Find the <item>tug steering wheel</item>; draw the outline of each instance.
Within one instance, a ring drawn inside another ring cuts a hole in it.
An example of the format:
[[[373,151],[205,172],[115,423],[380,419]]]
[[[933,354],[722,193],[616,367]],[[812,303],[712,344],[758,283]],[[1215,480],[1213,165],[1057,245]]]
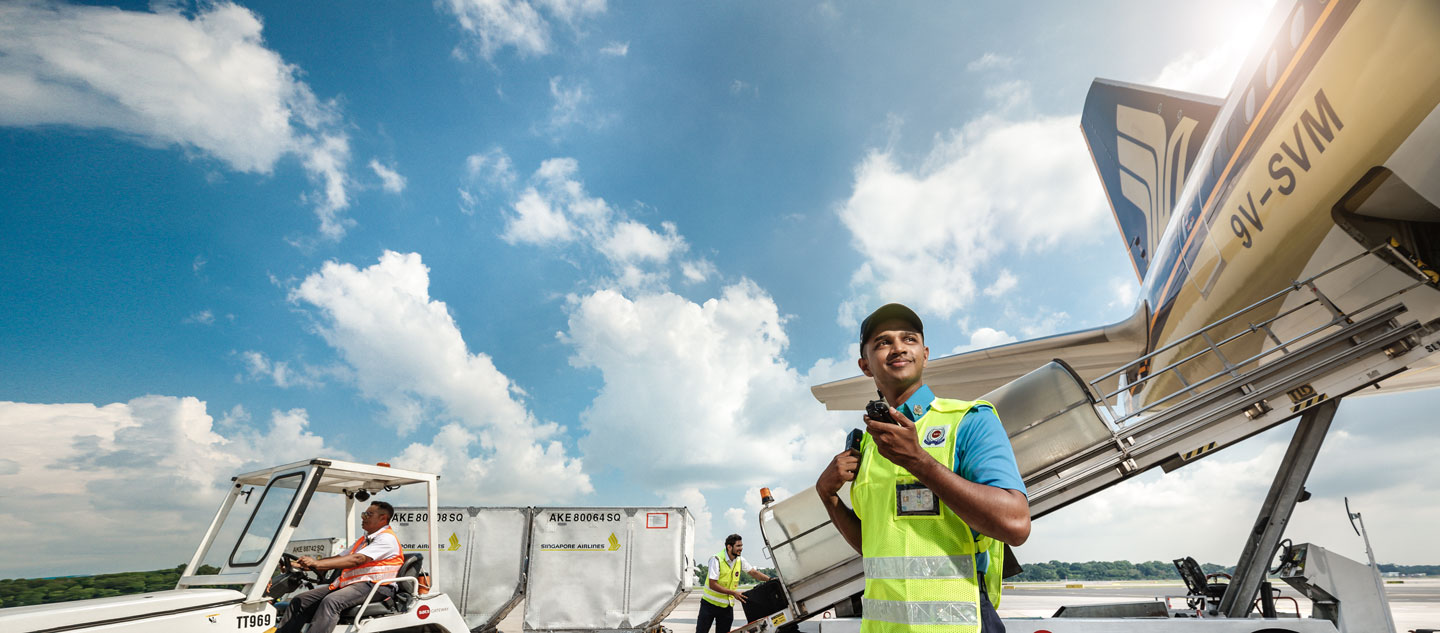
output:
[[[272,578],[264,595],[272,599],[278,599],[303,585],[308,589],[325,582],[318,572],[311,570],[303,569],[298,566],[298,558],[288,553],[282,553],[279,563],[280,574]]]

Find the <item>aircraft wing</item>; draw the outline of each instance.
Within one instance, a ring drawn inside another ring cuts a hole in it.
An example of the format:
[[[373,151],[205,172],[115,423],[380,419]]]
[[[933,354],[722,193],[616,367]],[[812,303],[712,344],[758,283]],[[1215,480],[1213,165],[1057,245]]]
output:
[[[1134,314],[1123,321],[1106,326],[966,352],[930,361],[924,372],[925,383],[939,396],[961,399],[976,398],[1057,358],[1064,360],[1086,381],[1091,381],[1142,356],[1147,344],[1147,311],[1143,302]],[[862,410],[867,402],[877,398],[873,380],[862,375],[812,387],[812,394],[830,410]],[[1110,378],[1103,387],[1108,391],[1115,389],[1116,378]]]

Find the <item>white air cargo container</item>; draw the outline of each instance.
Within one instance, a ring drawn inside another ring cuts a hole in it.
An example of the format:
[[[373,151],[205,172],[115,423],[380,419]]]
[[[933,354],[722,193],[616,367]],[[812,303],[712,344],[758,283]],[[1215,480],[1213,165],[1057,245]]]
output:
[[[693,579],[694,520],[686,508],[668,507],[654,508],[630,507],[626,508],[535,508],[533,517],[530,546],[530,561],[524,625],[526,631],[653,631],[690,591]]]
[[[524,593],[525,565],[529,540],[531,509],[519,507],[441,507],[437,510],[440,546],[435,563],[441,572],[441,583],[430,589],[449,594],[472,631],[494,630],[520,601]],[[423,507],[397,507],[391,524],[407,553],[421,550],[429,532],[429,516]]]
[[[451,595],[472,631],[494,631],[523,598],[525,605],[523,628],[528,631],[653,631],[690,591],[693,569],[694,520],[686,508],[594,508],[439,507],[436,513],[440,548],[436,557],[443,584],[431,588]],[[429,533],[429,514],[422,508],[397,508],[391,524],[407,553]]]
[[[319,559],[341,554],[345,545],[337,538],[319,538],[315,539],[292,540],[286,547],[284,551],[294,557],[309,556]],[[418,548],[424,545],[417,545]]]

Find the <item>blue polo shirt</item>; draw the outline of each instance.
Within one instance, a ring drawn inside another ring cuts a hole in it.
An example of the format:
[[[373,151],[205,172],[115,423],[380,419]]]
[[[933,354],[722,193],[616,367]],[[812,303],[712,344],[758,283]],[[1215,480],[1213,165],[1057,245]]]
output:
[[[1018,491],[1029,496],[1019,472],[1007,433],[992,407],[978,404],[967,412],[957,430],[955,462],[955,472],[968,481]],[[921,418],[929,409],[935,397],[928,385],[922,385],[898,410],[913,422]],[[988,552],[976,556],[978,572],[983,575],[988,566]]]

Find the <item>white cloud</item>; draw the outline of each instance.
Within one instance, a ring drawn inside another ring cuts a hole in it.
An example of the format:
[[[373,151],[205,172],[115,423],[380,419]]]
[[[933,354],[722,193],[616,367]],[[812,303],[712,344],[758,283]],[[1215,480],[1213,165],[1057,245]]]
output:
[[[473,215],[482,201],[498,193],[507,194],[513,189],[517,176],[510,158],[500,147],[496,146],[484,152],[472,154],[466,158],[464,182],[458,192],[461,198],[460,210],[467,215]]]
[[[661,222],[658,231],[614,209],[602,198],[591,196],[578,178],[579,163],[571,158],[553,158],[544,161],[531,178],[528,186],[515,195],[508,213],[504,213],[505,225],[501,237],[509,243],[550,247],[574,246],[601,256],[610,266],[613,277],[605,281],[618,283],[622,288],[661,287],[671,273],[670,264],[690,248],[673,223]],[[680,261],[679,271],[686,280],[692,282],[702,281],[714,272],[714,266],[705,260]],[[486,159],[486,164],[503,161],[498,156]]]
[[[494,186],[509,187],[518,179],[511,160],[501,147],[493,147],[485,152],[473,154],[466,158],[466,173],[469,178]]]
[[[745,509],[741,508],[728,508],[724,514],[727,522],[732,529],[739,530],[746,526],[746,519],[747,513]]]
[[[205,325],[210,325],[214,323],[214,316],[211,310],[206,309],[193,314],[183,320],[183,322],[189,324],[191,323]]]
[[[583,84],[578,83],[566,86],[563,77],[556,76],[551,78],[549,83],[550,93],[553,100],[548,126],[549,130],[553,133],[557,133],[565,129],[581,123],[581,109],[590,99]]]
[[[689,283],[698,283],[704,281],[717,272],[715,265],[709,261],[704,259],[681,262],[681,272],[684,279]]]
[[[1007,69],[1012,67],[1014,63],[1013,58],[992,52],[986,52],[984,55],[968,63],[966,67],[967,71],[974,72],[988,70]]]
[[[981,327],[972,332],[968,344],[958,346],[950,352],[954,354],[972,350],[983,349],[1018,341],[1016,337],[1004,331],[988,327]]]
[[[842,309],[842,322],[850,323],[864,306],[885,301],[902,301],[924,312],[950,317],[970,302],[977,290],[976,278],[986,264],[1010,252],[1025,252],[1057,245],[1093,241],[1106,229],[1104,199],[1073,116],[1011,120],[1005,109],[981,116],[937,142],[920,170],[902,168],[891,151],[873,150],[856,168],[853,192],[838,213],[864,260],[851,277],[853,297]]]
[[[0,466],[5,478],[4,503],[0,503],[0,517],[10,538],[45,556],[9,557],[0,564],[0,576],[15,577],[125,571],[170,566],[186,559],[222,500],[231,476],[249,469],[319,456],[349,459],[309,431],[305,410],[274,411],[267,429],[248,427],[248,417],[231,416],[224,429],[216,428],[202,400],[151,395],[105,405],[0,402],[0,432],[7,438],[6,459]]]
[[[625,42],[612,42],[598,50],[601,54],[620,57],[624,57],[628,55],[629,41]]]
[[[502,236],[508,243],[564,244],[574,239],[577,230],[563,210],[552,205],[550,200],[534,189],[530,189],[521,194],[512,207],[514,215],[507,218],[506,229]]]
[[[604,0],[539,0],[533,3],[522,0],[443,0],[442,7],[455,17],[460,27],[475,39],[475,43],[481,56],[488,60],[500,49],[512,47],[522,55],[542,55],[551,51],[550,23],[536,8],[542,8],[553,17],[573,26],[582,18],[602,13],[607,9]]]
[[[377,159],[373,159],[369,162],[369,166],[372,170],[381,180],[383,189],[388,192],[393,193],[401,193],[406,186],[407,182],[405,178],[391,167],[381,164]]]
[[[781,355],[789,342],[777,307],[771,297],[752,282],[744,281],[726,287],[719,297],[696,303],[669,292],[641,293],[632,299],[613,289],[602,289],[574,300],[563,341],[573,346],[572,365],[600,370],[604,383],[598,396],[580,416],[589,434],[580,441],[588,466],[616,468],[630,481],[666,489],[777,485],[808,485],[843,442],[845,414],[828,414],[809,392],[810,378],[789,367]],[[664,415],[635,415],[636,402]]]
[[[1007,314],[1013,323],[1017,324],[1021,335],[1027,339],[1036,338],[1062,332],[1065,325],[1069,320],[1069,313],[1062,311],[1034,310],[1023,315]]]
[[[661,225],[662,232],[657,232],[638,222],[631,220],[623,220],[612,225],[610,235],[597,245],[597,249],[609,259],[620,262],[645,261],[663,262],[668,260],[674,253],[685,248],[685,241],[677,235],[676,227],[673,223],[665,222]]]
[[[303,371],[292,370],[288,361],[272,361],[264,353],[248,350],[239,354],[247,371],[248,377],[252,380],[269,379],[276,387],[285,388],[296,386],[301,386],[309,388],[320,386],[321,382],[318,378],[319,371],[307,366]]]
[[[559,439],[561,427],[535,418],[522,401],[520,388],[497,369],[488,354],[470,352],[445,303],[429,297],[429,271],[419,255],[386,251],[375,264],[363,269],[330,261],[291,292],[291,301],[316,307],[319,332],[353,371],[353,380],[364,396],[383,404],[389,421],[405,435],[424,428],[430,443],[414,442],[396,458],[399,463],[422,463],[446,475],[452,483],[494,502],[534,503],[573,500],[593,490],[577,459],[569,457]]]
[[[1002,269],[994,282],[983,291],[986,296],[993,297],[1001,297],[1015,288],[1018,283],[1018,278],[1007,269]]]
[[[30,127],[57,125],[117,131],[145,145],[179,148],[216,158],[239,172],[269,174],[281,157],[296,155],[319,190],[310,195],[324,237],[338,240],[353,221],[340,215],[349,203],[346,192],[349,149],[334,103],[319,101],[299,76],[301,71],[264,46],[260,19],[247,9],[230,4],[214,4],[189,17],[171,9],[158,13],[124,11],[112,8],[28,3],[0,5],[0,125]]]
[[[1133,309],[1137,301],[1139,289],[1138,281],[1133,277],[1112,277],[1107,284],[1112,298],[1107,304],[1107,309]]]

